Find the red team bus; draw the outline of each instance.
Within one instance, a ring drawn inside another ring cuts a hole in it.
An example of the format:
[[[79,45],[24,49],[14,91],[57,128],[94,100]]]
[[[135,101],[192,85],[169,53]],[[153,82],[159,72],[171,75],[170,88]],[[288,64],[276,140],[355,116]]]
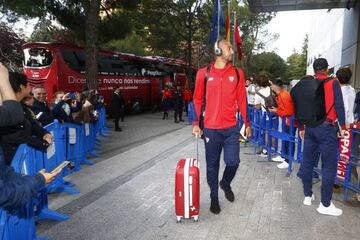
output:
[[[155,107],[160,105],[161,100],[161,94],[166,85],[185,85],[189,83],[185,73],[187,67],[187,63],[181,60],[152,56],[142,57],[131,54],[107,51],[99,51],[98,58],[98,72],[99,93],[104,96],[105,102],[109,104],[115,86],[120,86],[122,94],[127,104],[128,109],[134,111],[138,111]],[[23,45],[24,59],[24,72],[27,76],[31,86],[40,85],[45,86],[48,91],[48,100],[51,100],[53,93],[60,90],[67,92],[81,91],[84,87],[86,82],[85,73],[85,53],[83,48],[59,43],[29,43]]]

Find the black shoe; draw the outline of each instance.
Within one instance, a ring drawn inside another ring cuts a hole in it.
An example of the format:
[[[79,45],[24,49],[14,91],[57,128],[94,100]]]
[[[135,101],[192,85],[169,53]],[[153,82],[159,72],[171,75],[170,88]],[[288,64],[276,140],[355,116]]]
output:
[[[221,190],[222,188],[225,193],[225,196],[228,201],[233,202],[234,202],[235,199],[234,194],[229,184],[228,186],[222,181],[220,181],[220,184]]]
[[[184,122],[184,120],[182,119],[180,119],[180,122]]]
[[[179,123],[180,122],[176,120],[175,123]]]
[[[218,198],[211,198],[211,200],[210,211],[215,214],[219,214],[221,210],[219,203]]]
[[[117,129],[115,129],[115,131],[120,132],[123,130],[120,128]]]

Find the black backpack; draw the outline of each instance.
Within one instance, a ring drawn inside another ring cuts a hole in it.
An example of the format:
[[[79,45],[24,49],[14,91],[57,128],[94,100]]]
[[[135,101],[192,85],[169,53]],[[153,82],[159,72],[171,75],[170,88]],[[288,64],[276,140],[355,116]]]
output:
[[[323,80],[317,79],[301,80],[292,88],[291,93],[292,100],[294,105],[295,117],[300,124],[303,124],[308,127],[315,127],[323,123],[334,105],[333,104],[327,113],[326,111],[325,98],[324,83],[333,79],[334,78],[328,78]]]

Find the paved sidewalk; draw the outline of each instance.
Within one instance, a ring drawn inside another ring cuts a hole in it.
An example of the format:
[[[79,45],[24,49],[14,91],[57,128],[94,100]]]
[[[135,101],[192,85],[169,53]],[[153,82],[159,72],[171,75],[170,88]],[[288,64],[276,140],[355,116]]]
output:
[[[294,172],[290,177],[285,177],[285,170],[276,169],[276,163],[260,162],[257,156],[245,154],[254,152],[252,148],[241,148],[241,164],[232,186],[237,200],[233,203],[228,203],[220,189],[219,195],[222,212],[218,215],[214,215],[209,212],[209,190],[206,182],[203,143],[199,144],[199,157],[201,164],[201,208],[199,222],[185,221],[177,224],[174,212],[174,179],[176,163],[180,158],[196,156],[195,139],[190,135],[191,127],[187,126],[130,149],[74,174],[71,179],[82,191],[81,195],[74,197],[61,196],[62,201],[52,202],[52,207],[71,216],[69,220],[61,223],[40,223],[38,236],[44,236],[50,239],[160,239],[204,239],[209,240],[230,239],[358,239],[360,235],[360,208],[344,205],[339,194],[334,196],[336,206],[344,210],[343,217],[320,216],[316,211],[320,196],[319,191],[320,183],[314,186],[316,200],[312,207],[302,206],[303,195],[301,183]]]

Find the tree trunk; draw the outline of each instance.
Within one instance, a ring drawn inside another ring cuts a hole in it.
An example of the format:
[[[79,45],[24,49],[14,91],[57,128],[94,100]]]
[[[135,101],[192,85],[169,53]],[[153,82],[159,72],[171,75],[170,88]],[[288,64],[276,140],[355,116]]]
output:
[[[100,7],[100,0],[88,0],[85,6],[86,21],[85,38],[85,64],[86,64],[85,68],[86,74],[86,84],[89,89],[98,89],[98,66],[97,59],[98,49],[97,50],[98,37],[99,11]]]

